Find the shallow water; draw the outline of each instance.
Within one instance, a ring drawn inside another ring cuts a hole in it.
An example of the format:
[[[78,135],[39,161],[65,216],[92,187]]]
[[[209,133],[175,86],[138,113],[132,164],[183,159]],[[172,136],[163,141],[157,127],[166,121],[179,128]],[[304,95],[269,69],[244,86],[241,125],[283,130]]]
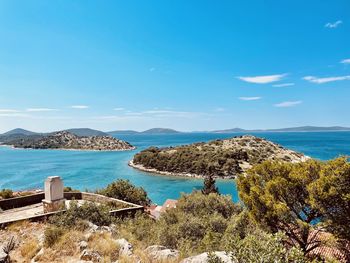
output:
[[[33,150],[13,149],[6,147],[0,147],[0,188],[8,188],[19,190],[37,188],[42,188],[44,179],[48,176],[58,175],[63,178],[65,185],[82,190],[100,188],[119,178],[128,179],[137,185],[145,188],[154,203],[162,203],[168,198],[178,198],[181,192],[190,192],[194,189],[201,189],[203,180],[189,178],[169,177],[154,175],[136,170],[126,165],[135,153],[150,146],[165,146],[185,144],[196,142],[233,137],[241,134],[186,133],[183,134],[159,135],[117,135],[121,139],[125,140],[138,147],[135,151],[115,152],[101,152],[50,150]],[[350,155],[350,132],[300,132],[296,133],[255,133],[254,135],[262,137],[280,144],[286,147],[303,153],[314,158],[325,160],[342,155]],[[238,200],[237,190],[233,181],[223,180],[218,180],[217,184],[221,193],[232,195],[234,201]]]

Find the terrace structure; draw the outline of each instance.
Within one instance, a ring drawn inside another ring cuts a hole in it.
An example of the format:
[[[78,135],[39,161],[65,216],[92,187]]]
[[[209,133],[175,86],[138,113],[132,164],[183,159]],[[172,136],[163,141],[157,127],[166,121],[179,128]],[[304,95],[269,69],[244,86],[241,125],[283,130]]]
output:
[[[63,182],[59,176],[51,176],[46,179],[44,185],[44,192],[35,193],[25,196],[12,198],[8,199],[0,200],[0,227],[17,221],[28,220],[36,221],[45,219],[55,214],[64,212],[72,200],[74,200],[81,204],[85,202],[93,202],[97,204],[104,204],[114,208],[110,210],[110,215],[117,217],[123,217],[127,215],[132,215],[139,211],[144,211],[144,207],[136,204],[113,198],[112,198],[97,194],[85,192],[64,192],[64,187]]]

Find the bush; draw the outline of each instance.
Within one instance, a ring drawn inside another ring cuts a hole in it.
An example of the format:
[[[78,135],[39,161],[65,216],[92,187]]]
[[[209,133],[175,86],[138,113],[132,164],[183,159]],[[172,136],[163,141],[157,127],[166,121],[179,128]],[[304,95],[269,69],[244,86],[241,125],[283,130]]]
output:
[[[77,202],[72,201],[69,208],[65,212],[50,218],[50,222],[54,225],[65,228],[84,228],[84,225],[82,221],[88,221],[99,226],[109,225],[113,222],[113,217],[109,213],[109,208],[105,206],[101,205],[97,205],[90,202],[86,202],[80,206],[79,206]]]
[[[13,196],[13,191],[10,189],[2,189],[0,192],[0,196],[2,199],[6,199],[14,197]]]
[[[104,189],[98,190],[97,193],[100,194],[110,197],[133,203],[145,206],[149,205],[151,202],[147,195],[147,192],[141,187],[137,187],[132,184],[131,184],[129,180],[124,180],[120,179],[110,184]]]

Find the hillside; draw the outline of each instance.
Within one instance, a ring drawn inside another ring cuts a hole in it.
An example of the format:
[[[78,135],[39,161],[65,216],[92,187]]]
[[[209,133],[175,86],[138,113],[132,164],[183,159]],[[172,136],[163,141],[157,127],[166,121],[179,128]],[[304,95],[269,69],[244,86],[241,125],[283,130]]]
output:
[[[33,138],[29,136],[25,138],[22,138],[4,143],[7,145],[10,145],[16,148],[48,149],[65,149],[88,150],[106,150],[110,151],[123,150],[131,150],[136,148],[127,142],[108,136],[78,136],[72,133],[66,131],[62,131],[50,135],[37,138]]]
[[[261,138],[248,135],[222,140],[217,140],[206,143],[198,143],[176,147],[162,148],[151,147],[135,155],[130,165],[136,168],[147,171],[172,175],[178,175],[196,177],[202,177],[210,175],[223,178],[233,178],[237,175],[243,173],[255,164],[261,163],[266,160],[279,160],[289,162],[299,162],[307,160],[309,158],[299,153],[286,149],[279,145]]]
[[[27,130],[21,128],[17,128],[12,130],[11,130],[0,135],[6,136],[5,135],[7,136],[14,135],[16,134],[17,135],[33,135],[37,134],[37,133]]]

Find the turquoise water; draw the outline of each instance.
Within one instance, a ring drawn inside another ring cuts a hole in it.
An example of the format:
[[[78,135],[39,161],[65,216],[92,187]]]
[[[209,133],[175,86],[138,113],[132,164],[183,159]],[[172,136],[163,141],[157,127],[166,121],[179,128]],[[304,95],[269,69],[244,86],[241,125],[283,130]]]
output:
[[[130,168],[127,164],[135,153],[149,146],[164,146],[177,145],[222,138],[229,138],[240,134],[189,133],[187,134],[157,135],[119,135],[118,138],[125,140],[138,147],[136,151],[118,152],[95,152],[48,150],[32,150],[12,149],[5,147],[0,147],[0,188],[9,188],[17,190],[42,188],[44,179],[48,176],[55,175],[61,176],[64,180],[65,185],[83,190],[100,188],[119,178],[128,179],[137,185],[145,188],[154,203],[161,203],[168,198],[178,198],[181,192],[190,192],[194,189],[201,189],[203,180],[184,178],[157,176]],[[315,158],[323,160],[331,159],[340,155],[350,155],[350,132],[335,132],[305,133],[255,133],[254,135],[262,137],[278,143],[288,148],[298,151]],[[237,190],[233,181],[218,180],[218,185],[221,193],[232,195],[234,201],[238,200]]]

